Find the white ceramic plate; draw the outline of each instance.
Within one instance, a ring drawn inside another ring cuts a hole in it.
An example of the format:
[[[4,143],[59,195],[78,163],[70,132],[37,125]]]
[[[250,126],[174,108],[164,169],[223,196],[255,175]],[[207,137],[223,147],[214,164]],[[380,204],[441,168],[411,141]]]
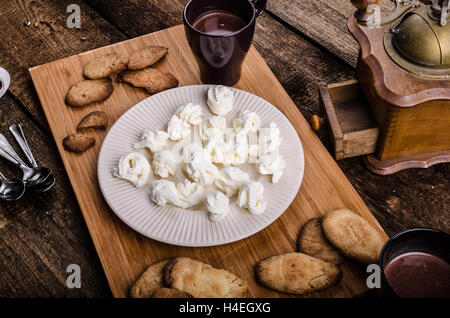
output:
[[[166,129],[166,125],[178,107],[189,102],[199,103],[204,109],[204,115],[211,115],[206,104],[206,96],[209,85],[197,85],[176,88],[151,96],[134,106],[118,119],[108,132],[101,149],[98,162],[98,179],[101,190],[108,204],[118,217],[129,226],[147,237],[170,244],[184,246],[211,246],[233,242],[247,237],[265,228],[282,215],[292,202],[299,190],[302,181],[304,169],[304,154],[300,140],[294,128],[289,121],[276,107],[259,97],[244,91],[234,88],[234,110],[226,117],[229,123],[243,110],[255,111],[261,118],[263,127],[267,127],[271,122],[275,122],[279,128],[283,141],[279,151],[287,163],[283,175],[277,184],[272,184],[270,176],[262,176],[257,173],[254,164],[248,164],[238,167],[250,174],[251,179],[264,183],[267,208],[263,215],[255,216],[237,206],[235,195],[230,201],[230,214],[219,223],[209,221],[206,208],[203,204],[191,210],[186,210],[169,205],[157,206],[150,200],[148,187],[138,189],[126,181],[113,177],[112,172],[117,166],[121,156],[135,150],[132,146],[139,138],[145,128]],[[185,178],[180,170],[172,180],[180,182]],[[141,151],[150,159],[151,155],[146,149]],[[149,183],[156,178],[152,176]]]

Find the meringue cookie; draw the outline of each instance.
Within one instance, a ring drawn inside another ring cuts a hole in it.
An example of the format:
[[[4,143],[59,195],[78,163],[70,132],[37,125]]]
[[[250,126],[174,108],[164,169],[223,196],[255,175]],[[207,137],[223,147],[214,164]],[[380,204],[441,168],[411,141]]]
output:
[[[187,202],[184,202],[179,199],[179,194],[174,182],[166,180],[156,180],[151,183],[151,188],[150,197],[153,202],[161,207],[167,203],[174,205],[181,208],[188,208],[189,206]]]
[[[175,141],[183,139],[187,136],[189,136],[191,133],[190,125],[186,122],[180,119],[177,115],[173,115],[171,119],[168,124],[168,128],[167,130],[170,139]]]
[[[204,142],[214,138],[219,140],[223,140],[226,130],[226,118],[219,116],[211,116],[204,119],[201,124],[199,128],[200,139]]]
[[[224,218],[228,215],[230,210],[229,205],[229,198],[220,191],[215,191],[208,194],[205,199],[205,203],[207,208],[209,212],[209,219],[214,222],[218,222]]]
[[[155,130],[157,129],[147,130],[149,129],[145,130],[142,136],[140,141],[134,144],[134,148],[139,149],[146,147],[147,148],[153,153],[160,151],[165,147],[168,141],[169,135],[165,132],[161,130]]]
[[[260,174],[267,175],[272,175],[272,183],[277,183],[283,174],[283,171],[286,165],[284,160],[281,155],[273,153],[271,154],[266,154],[259,157],[257,165],[257,169]]]
[[[134,152],[128,154],[121,157],[119,161],[119,165],[117,170],[113,172],[113,176],[129,181],[136,187],[140,187],[144,186],[147,182],[149,178],[151,172],[151,168],[149,163],[145,156],[138,152]]]
[[[247,110],[240,113],[239,117],[233,120],[233,128],[236,133],[246,133],[250,132],[254,133],[258,131],[260,129],[261,125],[261,120],[258,114]]]
[[[200,124],[202,120],[202,109],[200,105],[191,103],[189,103],[183,106],[182,106],[176,111],[176,115],[178,115],[180,119],[192,125],[196,126]]]
[[[180,201],[185,202],[188,207],[192,207],[198,204],[202,201],[204,194],[204,187],[196,183],[190,182],[189,180],[185,179],[183,183],[178,183],[176,187],[178,191],[178,196],[180,200]]]
[[[239,192],[237,200],[238,206],[242,208],[246,208],[251,214],[258,215],[262,214],[265,210],[267,204],[264,198],[264,187],[262,183],[255,181],[249,181],[243,185]]]
[[[216,115],[223,116],[227,115],[231,111],[233,107],[233,101],[234,95],[233,90],[229,88],[221,85],[210,88],[208,91],[207,103],[209,107],[211,112]]]
[[[226,167],[221,169],[215,181],[215,185],[229,197],[231,197],[240,190],[243,184],[249,181],[249,175],[236,167]]]
[[[166,178],[170,175],[175,175],[177,167],[180,161],[176,154],[170,150],[163,150],[158,152],[153,155],[153,159],[152,163],[154,172],[154,174],[159,176],[162,178]]]

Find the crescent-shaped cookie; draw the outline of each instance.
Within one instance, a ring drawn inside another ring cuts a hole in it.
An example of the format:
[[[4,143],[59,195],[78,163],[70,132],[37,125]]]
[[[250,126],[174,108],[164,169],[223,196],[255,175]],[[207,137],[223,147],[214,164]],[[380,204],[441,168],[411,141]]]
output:
[[[248,285],[245,281],[228,271],[221,269],[217,269],[208,264],[186,257],[178,257],[166,266],[164,275],[166,284],[170,287],[179,289],[191,295],[196,298],[241,298],[246,296]]]
[[[302,253],[289,253],[270,257],[257,263],[255,270],[257,279],[259,283],[268,288],[281,292],[291,294],[303,294],[328,288],[338,283],[341,279],[342,273],[338,266],[312,257]]]

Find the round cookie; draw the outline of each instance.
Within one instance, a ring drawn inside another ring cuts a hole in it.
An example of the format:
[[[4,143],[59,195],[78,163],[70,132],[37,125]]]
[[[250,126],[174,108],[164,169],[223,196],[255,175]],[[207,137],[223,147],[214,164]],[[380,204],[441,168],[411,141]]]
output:
[[[298,238],[298,250],[301,252],[330,263],[338,265],[343,263],[344,258],[340,252],[333,246],[329,242],[324,235],[322,229],[322,222],[321,218],[313,218],[306,223],[303,228]]]
[[[361,263],[366,265],[374,263],[378,263],[379,255],[384,245],[386,240],[377,229],[376,229],[366,220],[357,214],[347,209],[342,209],[329,212],[322,218],[322,228],[325,235],[328,240],[345,255]]]

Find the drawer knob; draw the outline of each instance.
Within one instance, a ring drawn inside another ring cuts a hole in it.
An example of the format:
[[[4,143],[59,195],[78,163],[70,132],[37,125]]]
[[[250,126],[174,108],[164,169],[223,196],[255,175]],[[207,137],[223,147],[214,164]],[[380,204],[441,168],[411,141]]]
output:
[[[310,121],[311,128],[315,131],[319,131],[322,124],[323,124],[324,120],[324,119],[315,114],[313,114]]]

